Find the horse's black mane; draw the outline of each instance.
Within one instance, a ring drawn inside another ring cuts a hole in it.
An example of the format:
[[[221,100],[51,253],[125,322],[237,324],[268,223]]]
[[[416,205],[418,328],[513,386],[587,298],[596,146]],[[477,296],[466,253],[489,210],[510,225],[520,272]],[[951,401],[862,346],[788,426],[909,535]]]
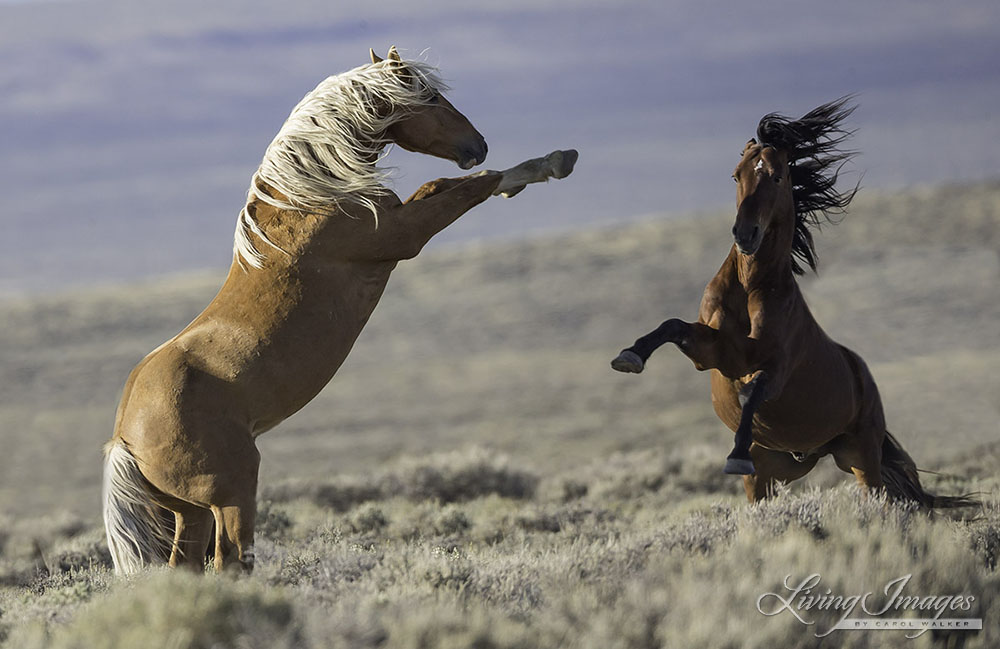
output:
[[[760,143],[786,152],[788,156],[796,217],[795,232],[792,251],[792,268],[794,273],[800,275],[805,272],[798,260],[805,262],[812,270],[816,270],[816,256],[810,226],[820,226],[823,219],[835,224],[834,214],[843,213],[859,189],[859,184],[846,191],[837,191],[835,185],[843,165],[854,156],[857,152],[840,150],[840,145],[854,133],[844,129],[840,124],[855,111],[856,106],[847,106],[853,97],[847,96],[818,107],[796,120],[774,113],[766,115],[760,120],[757,130],[757,138]]]

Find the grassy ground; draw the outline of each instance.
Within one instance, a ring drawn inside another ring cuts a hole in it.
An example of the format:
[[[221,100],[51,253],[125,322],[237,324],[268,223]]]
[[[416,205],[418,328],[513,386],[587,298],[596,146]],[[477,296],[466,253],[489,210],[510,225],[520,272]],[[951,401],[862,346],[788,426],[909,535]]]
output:
[[[776,612],[777,600],[764,594],[792,595],[783,584],[821,575],[816,593],[873,594],[871,602],[882,602],[885,584],[912,574],[905,595],[975,596],[971,609],[954,617],[983,617],[987,628],[980,635],[928,633],[910,642],[899,632],[836,631],[827,640],[844,647],[931,646],[995,647],[1000,595],[1000,501],[992,495],[980,520],[965,522],[925,515],[900,505],[865,499],[853,488],[800,490],[754,508],[744,505],[718,470],[718,456],[707,452],[650,450],[613,454],[571,471],[541,476],[483,448],[404,460],[368,474],[273,486],[263,491],[258,536],[258,569],[251,579],[180,574],[158,569],[123,582],[112,578],[100,533],[90,522],[55,520],[30,525],[36,535],[44,528],[52,548],[33,556],[12,537],[0,568],[5,648],[161,647],[663,647],[821,647],[817,637],[845,613],[811,609],[799,613],[815,627],[804,626],[787,611],[767,618],[758,611]],[[996,488],[994,446],[990,463],[974,458],[955,487]]]
[[[559,237],[437,251],[402,265],[343,371],[311,405],[260,441],[263,458],[257,570],[252,579],[200,578],[154,571],[125,583],[112,580],[98,522],[100,445],[108,438],[119,388],[132,364],[187,323],[209,300],[220,280],[215,274],[0,303],[0,442],[0,635],[3,647],[560,646],[599,647],[712,646],[819,646],[813,632],[787,612],[766,618],[755,607],[761,594],[781,591],[784,578],[822,574],[822,592],[861,594],[910,573],[909,595],[972,594],[984,633],[903,639],[901,632],[834,632],[837,646],[996,646],[1000,603],[996,566],[1000,543],[998,491],[1000,377],[1000,183],[862,197],[842,224],[817,234],[821,273],[802,282],[810,305],[828,332],[866,357],[881,388],[890,427],[921,466],[946,473],[923,478],[941,491],[985,490],[987,509],[974,522],[923,516],[898,505],[863,501],[829,462],[771,504],[747,508],[738,481],[718,473],[732,439],[711,412],[706,377],[672,349],[662,350],[641,377],[614,374],[606,365],[618,350],[668,316],[693,317],[701,291],[727,251],[731,214],[708,214]]]

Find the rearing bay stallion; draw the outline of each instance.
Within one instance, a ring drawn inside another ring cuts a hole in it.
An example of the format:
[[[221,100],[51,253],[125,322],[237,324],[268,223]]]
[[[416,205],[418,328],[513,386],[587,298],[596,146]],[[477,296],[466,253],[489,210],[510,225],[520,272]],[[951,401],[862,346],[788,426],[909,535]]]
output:
[[[846,98],[820,106],[796,121],[773,113],[761,118],[756,137],[747,143],[732,178],[737,182],[737,213],[733,233],[735,241],[725,261],[704,292],[697,323],[670,318],[611,361],[616,371],[640,373],[655,349],[672,342],[701,370],[711,370],[711,396],[716,413],[735,434],[735,445],[723,471],[742,475],[750,502],[766,497],[777,481],[794,481],[809,472],[821,457],[831,453],[839,468],[854,475],[865,489],[885,487],[889,495],[911,499],[931,508],[973,505],[971,498],[934,496],[921,487],[914,462],[886,428],[881,401],[874,379],[861,357],[828,337],[811,315],[794,277],[804,272],[802,262],[815,271],[816,263],[811,228],[831,214],[845,210],[857,190],[835,190],[839,167],[852,156],[838,148],[850,134],[840,125],[853,111]]]
[[[429,182],[404,202],[382,184],[385,175],[375,166],[387,144],[453,161],[466,170],[486,160],[487,144],[471,123],[440,94],[444,87],[433,68],[419,61],[403,61],[393,47],[385,61],[371,52],[372,63],[323,81],[299,103],[268,148],[253,180],[236,229],[233,264],[219,294],[189,326],[140,362],[128,378],[116,417],[114,436],[106,447],[103,505],[108,543],[117,572],[134,572],[147,563],[168,559],[171,566],[185,564],[200,570],[215,528],[214,560],[217,571],[229,565],[252,570],[256,491],[259,460],[255,439],[303,407],[330,381],[348,354],[380,298],[396,263],[415,256],[430,239],[474,206],[496,194],[514,195],[526,184],[570,174],[576,159],[576,151],[557,152],[504,171]]]

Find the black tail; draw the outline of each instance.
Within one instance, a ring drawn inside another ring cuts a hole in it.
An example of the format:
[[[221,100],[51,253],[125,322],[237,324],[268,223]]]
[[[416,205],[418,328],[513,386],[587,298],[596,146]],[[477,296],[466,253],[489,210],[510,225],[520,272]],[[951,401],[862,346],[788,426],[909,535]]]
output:
[[[920,483],[916,466],[913,460],[894,437],[887,431],[882,447],[881,475],[886,491],[890,496],[918,502],[924,508],[955,508],[982,505],[979,501],[969,495],[959,496],[940,496],[925,491]]]

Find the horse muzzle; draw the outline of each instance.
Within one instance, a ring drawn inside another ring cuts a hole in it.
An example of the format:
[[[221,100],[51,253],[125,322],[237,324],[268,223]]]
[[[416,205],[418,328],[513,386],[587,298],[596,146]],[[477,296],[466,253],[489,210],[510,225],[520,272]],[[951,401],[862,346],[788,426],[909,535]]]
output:
[[[763,238],[763,232],[759,226],[755,224],[751,227],[746,227],[734,226],[732,230],[735,244],[740,253],[747,255],[752,255],[756,253],[759,248]]]
[[[487,156],[488,148],[485,139],[479,136],[478,140],[461,149],[457,157],[456,162],[461,169],[467,170],[485,162]]]

